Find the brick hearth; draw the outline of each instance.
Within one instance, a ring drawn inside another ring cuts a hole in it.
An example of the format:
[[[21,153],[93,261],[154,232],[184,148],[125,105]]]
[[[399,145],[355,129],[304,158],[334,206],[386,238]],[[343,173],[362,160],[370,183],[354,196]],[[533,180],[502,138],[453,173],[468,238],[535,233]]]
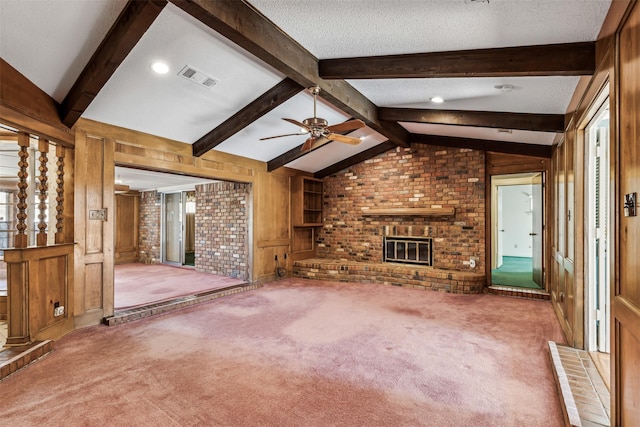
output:
[[[294,262],[293,273],[294,277],[345,282],[370,283],[379,283],[418,289],[464,294],[484,293],[485,282],[484,273],[447,270],[424,266],[389,263],[371,263],[341,260],[333,260],[322,258],[313,258]]]

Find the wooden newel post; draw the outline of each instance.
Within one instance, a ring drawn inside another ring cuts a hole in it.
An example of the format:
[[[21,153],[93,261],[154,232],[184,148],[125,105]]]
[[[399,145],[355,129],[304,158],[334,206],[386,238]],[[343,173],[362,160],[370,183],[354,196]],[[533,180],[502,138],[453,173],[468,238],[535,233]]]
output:
[[[14,240],[14,248],[26,248],[28,244],[28,237],[26,233],[27,225],[27,212],[28,205],[27,200],[28,196],[27,192],[28,182],[28,159],[29,155],[28,150],[30,143],[30,136],[26,133],[20,132],[18,135],[18,143],[19,149],[18,154],[20,159],[18,163],[19,168],[18,175],[19,180],[17,184],[18,190],[18,200],[17,207],[18,211],[16,215],[17,221],[16,227],[17,233]]]
[[[39,212],[38,217],[39,221],[38,226],[39,231],[36,240],[38,246],[47,246],[47,210],[48,188],[48,164],[47,166],[48,160],[47,155],[49,151],[49,142],[45,139],[40,139],[38,147],[38,151],[40,152],[39,162],[40,162],[39,168],[38,187],[39,195],[38,193],[39,201],[38,208]]]
[[[57,192],[56,201],[56,226],[55,243],[57,244],[64,243],[64,235],[63,231],[64,221],[64,166],[65,150],[63,146],[57,144],[56,149],[57,165],[56,194]]]

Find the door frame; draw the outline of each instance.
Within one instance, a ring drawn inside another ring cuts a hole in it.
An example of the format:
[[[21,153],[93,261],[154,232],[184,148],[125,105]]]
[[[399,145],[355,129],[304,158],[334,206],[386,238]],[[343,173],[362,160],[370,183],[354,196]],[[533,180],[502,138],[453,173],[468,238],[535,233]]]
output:
[[[583,143],[584,177],[585,181],[584,188],[583,207],[584,211],[583,242],[584,261],[583,265],[584,273],[584,321],[585,349],[589,351],[598,351],[595,323],[597,316],[595,312],[595,283],[591,262],[592,252],[594,248],[592,240],[595,237],[591,228],[592,214],[591,210],[593,186],[591,168],[592,150],[590,137],[587,132],[590,124],[607,106],[611,109],[610,86],[608,81],[602,87],[592,103],[580,124],[579,131]],[[606,323],[606,336],[608,340],[605,345],[606,352],[610,354],[611,323],[610,318],[611,310],[610,291],[615,279],[614,270],[610,268],[611,263],[615,258],[615,246],[611,238],[614,237],[612,200],[615,193],[615,184],[611,179],[613,171],[610,166],[612,154],[612,140],[609,136],[608,154],[604,164],[609,168],[607,176],[609,184],[608,188],[607,221],[606,227],[609,235],[607,247],[608,251],[608,290],[605,298],[606,310],[603,317]],[[611,135],[611,122],[612,114],[610,109],[610,121],[609,134]]]
[[[549,280],[548,267],[550,263],[549,247],[550,241],[549,228],[551,192],[546,182],[550,172],[551,164],[551,159],[548,158],[486,152],[485,182],[490,184],[492,176],[522,173],[534,173],[539,172],[543,174],[543,246],[543,286],[541,291],[549,292]],[[491,207],[494,202],[492,195],[491,185],[485,185],[485,196],[487,209],[485,209],[485,252],[487,256],[485,267],[486,287],[491,286],[491,272],[493,260],[493,241],[491,227]]]
[[[545,272],[545,254],[545,245],[546,205],[546,199],[545,182],[546,178],[545,171],[533,171],[531,172],[496,174],[489,175],[489,184],[491,195],[491,200],[489,212],[490,220],[488,226],[491,237],[491,250],[489,254],[489,260],[488,264],[490,268],[487,278],[487,282],[491,284],[491,270],[498,267],[497,263],[500,238],[498,223],[498,210],[499,206],[498,187],[517,185],[525,185],[532,184],[533,178],[537,175],[541,175],[542,196],[541,200],[542,220],[542,231],[543,235],[541,238],[542,243],[540,256],[542,261],[542,289],[546,289]],[[494,177],[501,177],[498,183],[494,182]]]

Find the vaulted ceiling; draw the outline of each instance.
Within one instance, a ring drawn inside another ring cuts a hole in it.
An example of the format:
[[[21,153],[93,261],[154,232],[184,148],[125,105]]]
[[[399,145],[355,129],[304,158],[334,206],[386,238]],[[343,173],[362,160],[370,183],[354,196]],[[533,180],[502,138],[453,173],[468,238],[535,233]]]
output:
[[[269,171],[286,166],[324,176],[397,146],[422,143],[534,155],[550,156],[552,145],[564,126],[564,115],[580,77],[595,72],[595,42],[611,0],[276,0],[222,1],[153,0],[129,2],[125,0],[0,0],[0,56],[58,102],[62,121],[70,127],[82,117],[192,144],[194,156],[216,150],[267,162]],[[354,118],[363,120],[367,126],[349,134],[362,140],[356,147],[332,141],[304,154],[299,151],[306,135],[259,141],[263,137],[300,132],[298,128],[281,118],[301,120],[313,116],[313,99],[306,89],[317,84],[321,89],[317,114],[333,125]],[[170,67],[167,74],[155,74],[149,65],[160,60]],[[189,68],[199,73],[200,83],[181,75]],[[430,99],[441,96],[445,101],[437,104]],[[199,84],[210,77],[209,86]]]

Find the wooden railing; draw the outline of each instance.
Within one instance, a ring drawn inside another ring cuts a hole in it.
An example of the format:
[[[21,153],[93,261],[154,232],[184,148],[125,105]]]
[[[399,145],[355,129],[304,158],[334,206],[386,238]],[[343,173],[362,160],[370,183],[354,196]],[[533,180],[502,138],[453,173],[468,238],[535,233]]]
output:
[[[65,241],[63,230],[65,215],[64,209],[65,189],[64,166],[65,150],[60,144],[51,144],[46,138],[39,137],[36,151],[30,150],[32,137],[28,132],[18,132],[16,136],[18,151],[17,191],[15,209],[15,234],[12,248],[4,248],[4,261],[7,266],[7,282],[8,298],[7,307],[8,333],[6,345],[13,346],[22,345],[35,340],[56,339],[73,329],[72,299],[73,293],[73,243]],[[55,173],[55,201],[50,196],[49,155],[51,145],[55,147],[56,166]],[[47,213],[55,208],[55,219]]]
[[[18,187],[16,208],[17,208],[14,244],[14,248],[25,248],[29,246],[28,226],[30,218],[28,213],[29,203],[29,186],[33,185],[38,191],[39,202],[37,208],[39,220],[37,226],[38,230],[34,244],[38,246],[47,246],[49,240],[48,235],[53,232],[52,227],[54,223],[53,218],[47,221],[47,214],[49,194],[49,159],[50,143],[47,139],[39,138],[38,145],[39,158],[33,160],[29,159],[30,135],[24,132],[19,132],[17,136],[18,152]],[[55,211],[55,243],[64,243],[63,227],[64,223],[64,165],[65,149],[60,145],[56,145],[55,155],[57,158]],[[40,173],[33,179],[29,180],[29,161],[37,161],[37,169]]]

